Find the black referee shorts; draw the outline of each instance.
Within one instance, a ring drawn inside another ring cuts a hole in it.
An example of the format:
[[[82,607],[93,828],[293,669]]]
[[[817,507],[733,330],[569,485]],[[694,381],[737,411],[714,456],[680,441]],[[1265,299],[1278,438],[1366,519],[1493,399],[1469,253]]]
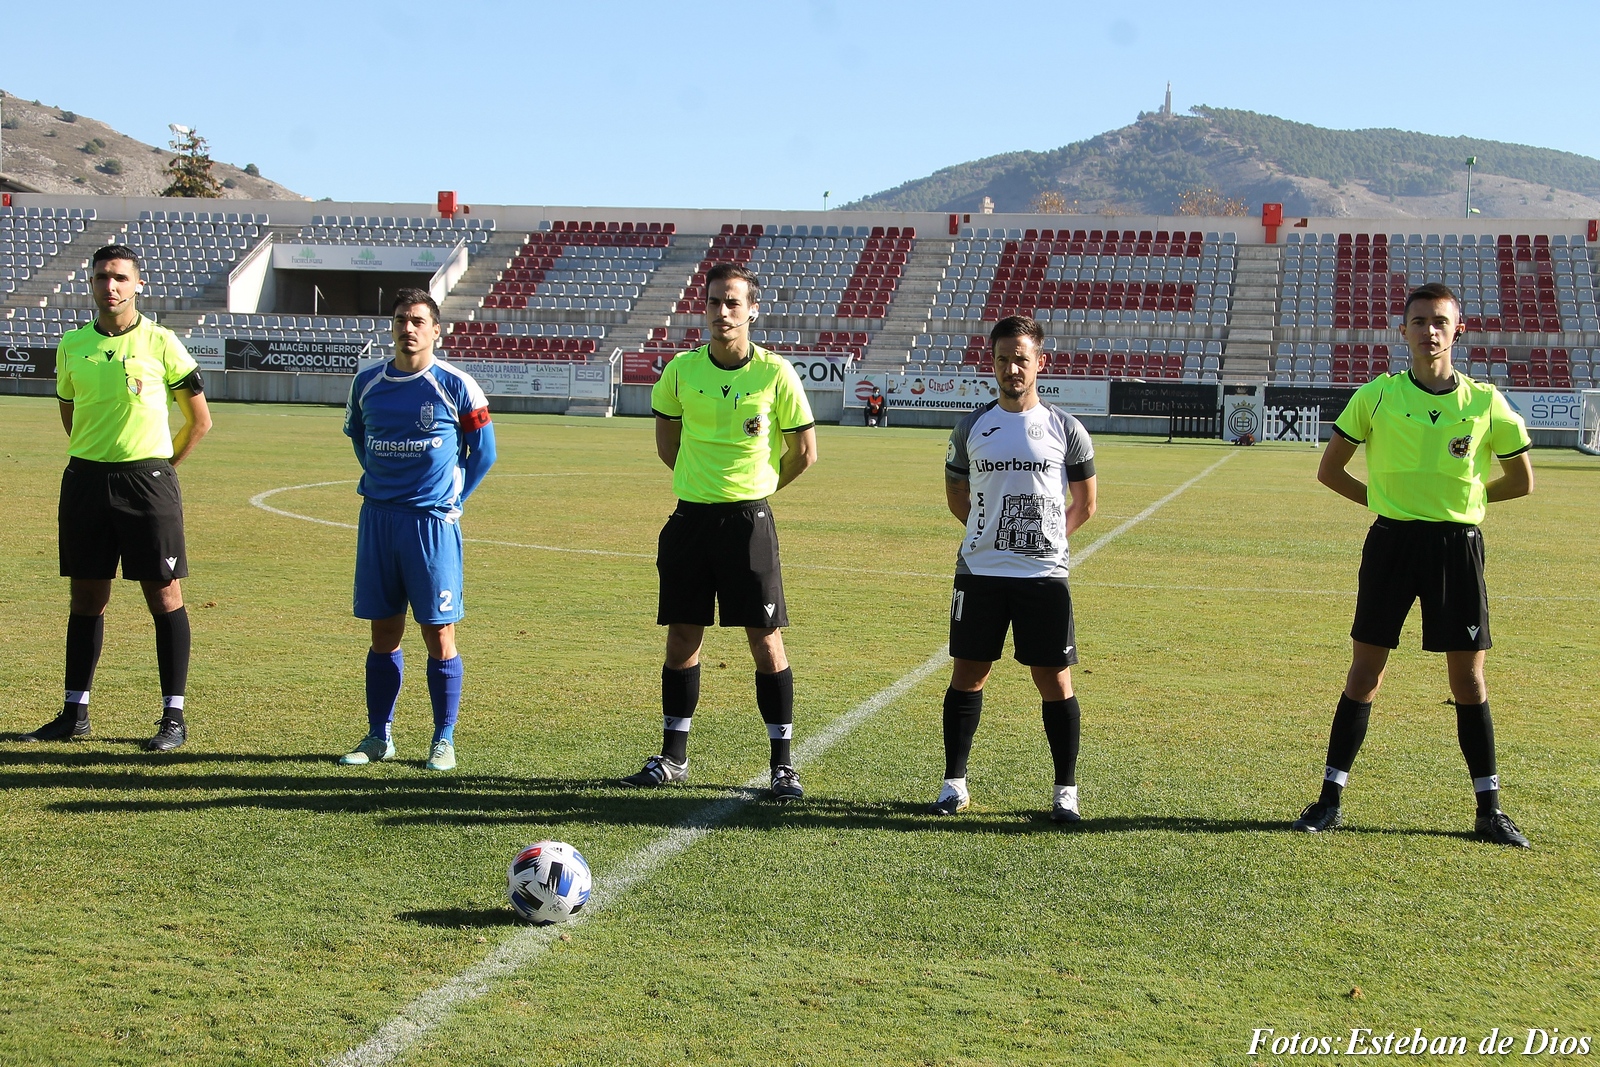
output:
[[[949,642],[951,657],[982,662],[994,662],[1001,657],[1008,628],[1012,631],[1016,660],[1023,665],[1056,668],[1069,667],[1078,663],[1073,610],[1067,578],[1026,578],[965,574],[957,574],[954,579]]]
[[[72,457],[64,471],[58,513],[60,572],[63,577],[93,580],[115,579],[120,559],[123,579],[163,582],[188,576],[181,493],[175,470],[167,459],[155,459],[116,463],[103,463]]]
[[[1356,612],[1351,634],[1355,641],[1392,649],[1398,646],[1402,628],[1414,601],[1422,601],[1422,649],[1435,652],[1474,651],[1491,648],[1482,533],[1477,526],[1445,522],[1405,521],[1381,517],[1372,524],[1363,547]]]
[[[771,509],[766,500],[713,504],[680,501],[659,535],[657,565],[660,583],[657,624],[712,625],[714,601],[720,612],[720,625],[763,628],[788,626],[779,559],[779,546]]]

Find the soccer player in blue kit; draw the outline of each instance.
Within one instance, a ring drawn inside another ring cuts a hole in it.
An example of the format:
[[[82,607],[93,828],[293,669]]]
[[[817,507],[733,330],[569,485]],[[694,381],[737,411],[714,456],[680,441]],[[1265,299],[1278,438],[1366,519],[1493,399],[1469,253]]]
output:
[[[453,736],[462,687],[462,663],[455,646],[455,625],[463,616],[463,547],[459,520],[463,505],[496,460],[495,436],[484,392],[470,376],[433,356],[441,334],[438,305],[425,290],[400,289],[394,305],[394,359],[356,374],[347,403],[345,428],[363,470],[354,591],[354,615],[371,621],[372,643],[365,662],[369,733],[338,762],[354,766],[395,758],[391,725],[403,675],[402,639],[408,602],[421,629],[428,652],[427,676],[435,726],[426,768],[443,772],[456,767]]]

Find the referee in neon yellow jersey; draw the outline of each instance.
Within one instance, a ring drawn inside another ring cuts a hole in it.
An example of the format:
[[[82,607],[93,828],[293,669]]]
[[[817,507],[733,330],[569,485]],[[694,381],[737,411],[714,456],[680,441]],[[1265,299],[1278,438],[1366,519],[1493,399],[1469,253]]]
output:
[[[1412,604],[1421,599],[1423,649],[1444,654],[1456,710],[1458,737],[1477,795],[1477,836],[1496,844],[1527,848],[1529,841],[1499,806],[1499,782],[1484,672],[1485,651],[1491,646],[1481,530],[1487,504],[1528,495],[1534,483],[1526,426],[1493,385],[1477,382],[1454,370],[1451,350],[1462,333],[1460,300],[1447,286],[1435,283],[1412,290],[1405,305],[1404,334],[1412,356],[1408,373],[1383,375],[1357,390],[1337,422],[1319,468],[1318,481],[1376,514],[1363,549],[1354,622],[1352,660],[1332,724],[1322,793],[1293,824],[1295,830],[1318,833],[1341,825],[1341,795],[1366,731],[1373,701]],[[1365,445],[1369,481],[1365,485],[1346,471],[1358,445]],[[1499,460],[1500,476],[1491,480],[1491,458]]]
[[[62,423],[69,436],[69,461],[63,476],[58,518],[61,575],[71,580],[65,663],[65,702],[59,716],[22,738],[25,742],[70,740],[90,734],[89,696],[103,641],[104,618],[120,561],[123,579],[138,581],[154,621],[162,705],[155,735],[144,744],[151,751],[171,751],[187,741],[184,701],[192,637],[179,582],[188,575],[181,494],[175,470],[212,426],[197,364],[174,334],[143,317],[136,308],[141,283],[138,254],[122,244],[99,248],[92,260],[92,290],[98,313],[93,322],[63,335],[57,351],[57,393]],[[169,402],[175,400],[184,422],[174,436],[169,425]]]
[[[759,311],[760,281],[749,269],[721,263],[706,274],[708,344],[670,360],[652,391],[657,453],[672,472],[677,505],[660,534],[657,562],[660,582],[658,623],[668,627],[661,687],[664,720],[662,750],[622,783],[643,788],[687,780],[688,736],[700,689],[700,649],[716,603],[722,627],[743,626],[754,661],[757,705],[770,737],[771,796],[784,803],[804,794],[791,757],[794,687],[780,632],[787,622],[775,522],[767,497],[802,474],[818,458],[814,420],[801,380],[787,359],[752,344],[748,332]]]

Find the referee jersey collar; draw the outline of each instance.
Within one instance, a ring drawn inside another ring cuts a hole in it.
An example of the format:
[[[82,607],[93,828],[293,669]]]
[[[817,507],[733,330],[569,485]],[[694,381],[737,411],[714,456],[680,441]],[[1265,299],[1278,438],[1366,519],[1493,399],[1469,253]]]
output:
[[[1436,390],[1428,387],[1418,380],[1413,371],[1407,369],[1406,374],[1412,385],[1426,394],[1434,396],[1447,396],[1453,394],[1460,386],[1461,375],[1457,372],[1453,371],[1448,387]]]
[[[748,342],[748,351],[744,360],[732,367],[725,366],[717,361],[712,351],[712,346],[709,340],[706,346],[708,361],[717,369],[729,373],[744,369],[754,361],[758,352],[763,351],[752,341]]]

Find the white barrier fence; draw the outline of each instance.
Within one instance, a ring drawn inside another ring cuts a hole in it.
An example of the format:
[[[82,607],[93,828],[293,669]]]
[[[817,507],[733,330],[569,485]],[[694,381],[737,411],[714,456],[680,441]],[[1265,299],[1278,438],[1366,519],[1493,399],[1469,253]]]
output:
[[[1318,444],[1321,437],[1321,410],[1319,406],[1297,408],[1283,407],[1266,407],[1262,441],[1286,441]]]

